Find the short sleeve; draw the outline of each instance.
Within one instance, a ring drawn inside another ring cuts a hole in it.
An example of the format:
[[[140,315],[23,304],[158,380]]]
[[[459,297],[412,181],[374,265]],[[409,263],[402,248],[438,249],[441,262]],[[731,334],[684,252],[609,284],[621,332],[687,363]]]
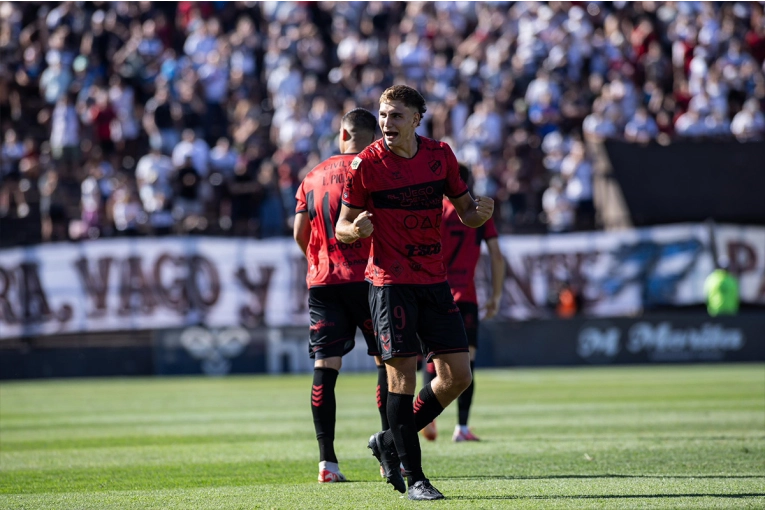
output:
[[[467,186],[460,177],[459,172],[459,165],[455,155],[448,144],[444,144],[446,157],[446,178],[444,194],[450,198],[457,198],[465,194],[468,190]]]
[[[296,195],[296,206],[295,213],[301,213],[307,211],[307,206],[304,187],[305,179],[299,186]]]
[[[342,197],[342,203],[349,207],[357,209],[365,209],[368,196],[368,192],[365,188],[363,182],[363,169],[367,164],[361,157],[356,156],[351,163],[350,167],[346,174]]]

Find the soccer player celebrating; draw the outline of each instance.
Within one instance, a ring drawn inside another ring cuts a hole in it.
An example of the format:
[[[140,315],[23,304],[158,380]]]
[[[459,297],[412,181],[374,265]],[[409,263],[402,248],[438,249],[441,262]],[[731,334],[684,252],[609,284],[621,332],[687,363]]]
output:
[[[497,232],[492,218],[488,219],[484,225],[476,229],[467,227],[463,224],[450,200],[443,199],[443,214],[441,226],[443,243],[442,254],[447,267],[447,278],[453,296],[462,316],[469,344],[471,374],[474,368],[479,322],[479,314],[474,276],[480,253],[481,240],[485,241],[490,257],[492,292],[485,306],[485,318],[491,318],[498,312],[505,274],[505,262],[499,247]],[[458,408],[458,423],[451,439],[456,442],[479,440],[467,426],[474,392],[475,378],[457,400]],[[427,363],[422,377],[425,386],[435,378],[435,367],[433,363]],[[427,440],[435,440],[437,436],[435,420],[420,431]],[[459,164],[460,178],[472,189],[472,176],[467,166]]]
[[[419,92],[408,86],[396,85],[385,90],[380,98],[379,123],[384,137],[362,151],[352,163],[346,178],[336,236],[346,244],[371,237],[372,243],[366,277],[370,281],[369,300],[378,345],[387,369],[389,389],[387,411],[390,428],[370,437],[369,447],[382,465],[389,483],[402,493],[408,491],[399,469],[399,458],[407,473],[409,500],[443,499],[443,495],[432,485],[423,473],[418,431],[433,420],[471,384],[468,342],[462,320],[446,280],[446,271],[441,252],[442,196],[449,197],[463,223],[474,228],[482,226],[493,213],[493,200],[485,197],[472,198],[465,183],[460,179],[457,160],[448,144],[416,135],[415,131],[427,108]],[[423,387],[414,402],[417,375],[416,356],[420,351],[434,360],[437,375],[431,383]]]
[[[317,166],[308,173],[298,189],[294,233],[294,238],[307,259],[308,269],[306,280],[309,292],[310,332],[309,350],[311,358],[315,359],[311,401],[311,406],[320,455],[318,482],[323,483],[347,481],[339,469],[334,446],[334,436],[336,417],[335,385],[342,362],[342,357],[354,348],[356,327],[360,328],[366,340],[368,353],[375,357],[378,370],[377,402],[383,428],[388,426],[386,407],[388,389],[385,366],[380,359],[367,300],[369,286],[364,275],[371,243],[370,239],[357,239],[346,245],[336,239],[334,228],[339,212],[345,177],[355,156],[375,139],[376,119],[369,111],[358,108],[347,113],[342,120],[339,142],[341,154],[331,157]]]

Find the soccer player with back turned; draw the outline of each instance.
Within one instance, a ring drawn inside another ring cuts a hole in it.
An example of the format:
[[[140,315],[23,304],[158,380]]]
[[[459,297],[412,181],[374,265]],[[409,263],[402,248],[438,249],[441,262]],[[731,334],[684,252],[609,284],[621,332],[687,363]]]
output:
[[[342,357],[354,348],[356,327],[360,328],[366,340],[368,353],[375,357],[378,370],[377,403],[383,427],[387,427],[386,405],[387,399],[387,381],[385,368],[380,359],[367,300],[369,286],[364,275],[371,243],[371,239],[358,239],[346,244],[336,240],[334,228],[340,208],[345,176],[355,155],[375,140],[376,120],[374,115],[366,110],[358,108],[347,113],[342,120],[339,142],[341,154],[330,157],[309,172],[298,189],[294,233],[294,238],[307,259],[308,269],[306,280],[309,292],[310,332],[309,352],[315,363],[311,400],[311,406],[320,455],[318,480],[322,483],[347,481],[339,469],[334,447],[334,435],[336,415],[335,385],[342,362]]]
[[[499,247],[498,236],[493,219],[489,218],[484,225],[476,229],[466,227],[460,220],[455,208],[448,199],[443,199],[444,212],[441,225],[443,242],[442,252],[447,268],[447,279],[453,296],[462,316],[469,344],[471,372],[474,373],[475,357],[478,343],[479,313],[477,295],[474,277],[477,264],[480,258],[482,240],[486,243],[490,258],[491,276],[491,293],[485,305],[485,318],[492,318],[498,311],[505,275],[505,262]],[[467,426],[475,385],[475,376],[473,382],[457,399],[458,419],[452,438],[454,442],[473,441],[479,440]],[[435,420],[420,431],[427,440],[435,440],[437,435]],[[432,362],[424,365],[423,382],[426,386],[435,376],[435,368]],[[468,184],[468,188],[472,190],[472,175],[467,166],[459,164],[461,179]]]
[[[448,144],[416,135],[415,131],[427,108],[420,93],[409,86],[397,85],[385,90],[380,98],[379,123],[384,137],[363,150],[352,163],[345,181],[342,207],[336,229],[338,239],[349,244],[371,236],[372,246],[366,276],[371,283],[369,301],[379,348],[387,367],[389,389],[387,414],[390,428],[371,436],[369,446],[384,468],[388,482],[401,492],[408,491],[399,471],[399,458],[407,473],[409,498],[416,500],[442,499],[443,495],[432,485],[423,473],[418,431],[433,420],[471,384],[471,376],[468,343],[461,317],[446,280],[446,270],[441,254],[442,196],[449,197],[463,223],[474,228],[480,227],[493,213],[493,200],[483,197],[473,199],[460,177],[456,158]],[[414,397],[417,376],[416,357],[421,351],[434,360],[437,377]]]

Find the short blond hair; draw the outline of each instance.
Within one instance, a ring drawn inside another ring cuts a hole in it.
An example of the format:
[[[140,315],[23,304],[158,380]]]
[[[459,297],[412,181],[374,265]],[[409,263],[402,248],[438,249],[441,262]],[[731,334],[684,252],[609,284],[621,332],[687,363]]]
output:
[[[380,98],[380,104],[392,101],[401,101],[406,106],[414,109],[420,114],[421,118],[427,110],[424,98],[422,96],[416,89],[405,85],[395,85],[386,89],[382,94]]]

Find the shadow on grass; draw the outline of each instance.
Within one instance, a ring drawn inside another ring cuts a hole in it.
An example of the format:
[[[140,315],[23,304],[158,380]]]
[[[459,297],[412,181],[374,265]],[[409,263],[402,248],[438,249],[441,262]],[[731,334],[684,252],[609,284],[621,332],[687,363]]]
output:
[[[606,479],[610,478],[619,479],[642,478],[648,479],[661,478],[684,479],[754,479],[765,478],[765,474],[761,475],[672,475],[668,474],[664,475],[635,475],[613,474],[600,474],[598,475],[559,475],[537,476],[511,476],[507,475],[453,476],[443,476],[433,477],[443,480],[471,480],[494,479],[514,480],[579,479]]]
[[[530,500],[569,499],[573,500],[580,499],[584,500],[597,499],[645,499],[668,498],[696,498],[700,497],[721,498],[732,498],[739,499],[743,498],[764,497],[765,493],[714,494],[704,493],[688,493],[686,494],[650,494],[628,495],[553,495],[545,496],[539,495],[523,496],[519,495],[475,496],[451,496],[447,499],[454,500],[463,500],[467,501],[476,500]]]

